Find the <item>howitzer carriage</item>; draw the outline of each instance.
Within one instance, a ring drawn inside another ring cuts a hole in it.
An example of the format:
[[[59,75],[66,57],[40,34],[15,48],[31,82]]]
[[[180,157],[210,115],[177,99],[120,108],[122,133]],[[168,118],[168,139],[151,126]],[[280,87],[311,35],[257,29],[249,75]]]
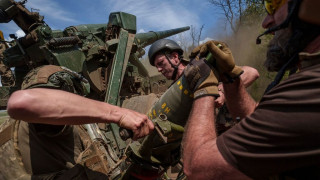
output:
[[[36,12],[30,12],[24,6],[25,1],[21,2],[16,2],[12,0],[0,0],[0,20],[2,24],[12,20],[25,32],[26,36],[14,39],[13,46],[4,51],[4,63],[9,67],[15,67],[15,86],[3,92],[1,98],[16,90],[20,89],[24,78],[29,71],[44,65],[52,65],[61,66],[84,81],[87,97],[112,104],[130,108],[146,114],[158,98],[154,93],[162,93],[170,83],[160,76],[149,77],[147,70],[139,60],[145,53],[143,48],[160,39],[188,30],[189,26],[165,31],[142,33],[136,34],[136,16],[122,12],[110,13],[108,24],[93,24],[70,26],[63,30],[53,30],[43,21],[43,17]],[[165,114],[160,113],[152,115],[152,111],[163,109],[161,104],[151,110],[148,117],[153,118],[157,130],[141,142],[129,143],[121,139],[119,135],[119,127],[114,124],[89,124],[84,126],[92,141],[97,142],[95,146],[103,152],[102,158],[107,160],[107,164],[101,172],[106,173],[110,179],[129,179],[133,177],[155,179],[159,178],[169,167],[178,163],[180,158],[180,144],[183,131],[182,127],[167,120]],[[145,104],[142,109],[134,104]]]

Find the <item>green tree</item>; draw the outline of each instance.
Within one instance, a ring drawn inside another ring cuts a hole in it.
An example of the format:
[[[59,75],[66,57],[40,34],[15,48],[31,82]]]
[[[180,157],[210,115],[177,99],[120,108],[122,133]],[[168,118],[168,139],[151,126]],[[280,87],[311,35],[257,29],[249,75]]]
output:
[[[252,19],[255,19],[261,17],[264,13],[263,14],[264,10],[261,0],[208,0],[214,7],[224,15],[229,26],[233,33],[237,33],[239,29],[242,25],[244,23],[253,22]]]

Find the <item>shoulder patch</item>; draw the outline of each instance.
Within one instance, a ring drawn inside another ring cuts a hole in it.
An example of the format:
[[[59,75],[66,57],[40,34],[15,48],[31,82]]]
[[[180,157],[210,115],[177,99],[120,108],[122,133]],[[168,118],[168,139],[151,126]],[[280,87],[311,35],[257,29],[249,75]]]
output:
[[[48,83],[48,80],[51,75],[55,73],[63,70],[61,67],[53,65],[44,65],[46,66],[42,66],[31,71],[26,75],[22,84],[22,89],[26,89],[32,86],[39,84],[44,84]]]

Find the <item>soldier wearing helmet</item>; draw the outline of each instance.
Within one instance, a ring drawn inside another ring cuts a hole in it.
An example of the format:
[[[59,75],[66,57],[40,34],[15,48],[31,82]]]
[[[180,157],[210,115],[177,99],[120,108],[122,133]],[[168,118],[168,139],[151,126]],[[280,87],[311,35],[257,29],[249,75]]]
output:
[[[167,39],[160,39],[151,45],[150,49],[148,53],[149,59],[150,64],[156,67],[158,71],[162,73],[167,79],[175,81],[180,78],[189,62],[188,60],[183,59],[183,50],[175,41]],[[230,127],[236,122],[228,118],[225,117],[230,115],[226,112],[228,111],[225,105],[225,98],[223,92],[223,87],[221,83],[219,86],[219,97],[215,101],[216,108],[222,109],[222,111],[219,111],[218,116],[219,116],[217,126],[219,133],[220,134]],[[242,68],[244,71],[240,78],[244,81],[245,87],[249,87],[259,76],[259,74],[257,70],[251,67],[247,66],[243,66]]]
[[[213,114],[215,97],[205,96],[194,100],[193,107],[186,127],[183,145],[183,153],[184,171],[190,179],[314,179],[320,179],[320,135],[319,131],[320,125],[319,121],[320,117],[319,109],[320,105],[320,15],[320,1],[316,0],[263,0],[264,4],[268,14],[261,25],[268,30],[258,37],[257,42],[259,43],[260,37],[266,34],[273,34],[274,36],[268,46],[265,65],[269,71],[277,71],[278,73],[275,79],[267,88],[264,95],[259,103],[255,102],[246,91],[239,76],[239,67],[236,66],[230,50],[224,43],[215,41],[208,42],[192,51],[192,55],[199,54],[204,55],[209,51],[216,60],[216,66],[209,71],[207,78],[198,79],[193,75],[198,73],[187,74],[186,78],[195,81],[201,85],[208,81],[213,82],[221,81],[228,82],[223,84],[229,110],[233,117],[239,117],[242,121],[217,138],[215,131],[215,118]],[[280,82],[285,71],[290,71],[290,77]],[[203,75],[208,68],[204,66],[198,66]],[[192,65],[185,69],[195,69]],[[195,86],[195,92],[200,87]],[[210,86],[217,86],[216,83]],[[219,43],[222,47],[218,48]]]
[[[149,61],[151,65],[156,67],[158,71],[162,73],[167,79],[176,81],[182,74],[185,67],[187,63],[187,61],[183,59],[183,51],[182,49],[175,41],[167,39],[161,39],[152,44],[148,53]]]

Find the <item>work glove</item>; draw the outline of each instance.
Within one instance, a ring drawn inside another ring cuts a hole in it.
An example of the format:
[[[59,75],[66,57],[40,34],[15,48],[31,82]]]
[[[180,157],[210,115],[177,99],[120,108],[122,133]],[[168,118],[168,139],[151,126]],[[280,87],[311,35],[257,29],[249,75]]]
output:
[[[222,82],[232,82],[237,78],[243,73],[243,71],[241,67],[235,65],[234,59],[232,55],[231,51],[225,43],[217,41],[212,40],[205,43],[195,48],[191,53],[189,57],[192,59],[196,58],[197,60],[197,56],[200,56],[200,58],[205,57],[207,56],[209,52],[210,52],[215,60],[215,62],[213,65],[217,70],[219,72],[220,76]]]
[[[207,62],[204,58],[199,60],[195,59],[188,64],[184,71],[184,75],[188,83],[190,89],[194,94],[194,99],[199,98],[205,96],[212,96],[219,97],[218,87],[218,74],[216,70],[210,65]]]

